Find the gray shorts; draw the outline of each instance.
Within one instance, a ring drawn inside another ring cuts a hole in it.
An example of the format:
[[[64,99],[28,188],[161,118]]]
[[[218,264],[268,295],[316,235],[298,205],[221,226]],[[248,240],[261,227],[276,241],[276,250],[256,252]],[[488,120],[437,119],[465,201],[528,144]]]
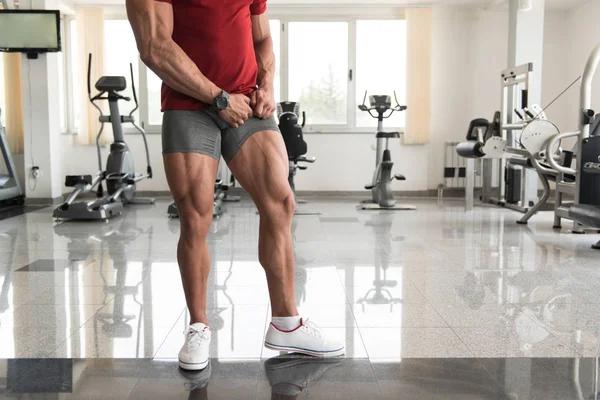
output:
[[[218,113],[212,109],[204,110],[166,110],[163,116],[162,137],[163,154],[174,153],[197,153],[209,156],[217,160],[222,156],[227,163],[232,159],[249,137],[255,133],[266,130],[280,132],[274,118],[265,119],[251,118],[240,127],[235,129],[219,117]]]

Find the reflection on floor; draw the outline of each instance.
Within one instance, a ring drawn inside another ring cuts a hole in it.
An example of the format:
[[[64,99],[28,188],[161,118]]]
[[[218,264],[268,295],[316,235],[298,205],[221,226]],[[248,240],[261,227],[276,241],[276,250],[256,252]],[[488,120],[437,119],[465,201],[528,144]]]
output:
[[[166,361],[143,359],[22,359],[0,360],[0,371],[6,371],[5,385],[0,385],[0,394],[6,398],[61,398],[148,399],[290,400],[307,398],[356,400],[373,399],[443,399],[447,400],[490,399],[590,400],[598,398],[597,359],[586,358],[540,359],[522,358],[502,359],[407,359],[393,363],[378,363],[367,360],[296,358],[286,357],[272,358],[262,362],[257,360],[239,361],[213,359],[205,370],[198,372],[189,372],[179,369],[176,361]]]
[[[575,370],[600,354],[600,252],[590,249],[598,235],[577,235],[552,230],[552,214],[539,213],[527,227],[515,224],[518,215],[509,210],[484,207],[467,214],[459,201],[441,206],[431,201],[417,201],[418,212],[358,211],[350,200],[326,201],[319,199],[310,204],[321,216],[296,216],[293,225],[296,265],[296,298],[302,312],[323,327],[327,333],[344,339],[348,352],[340,367],[299,363],[301,371],[322,371],[322,378],[305,378],[345,398],[365,398],[373,394],[415,393],[416,398],[446,398],[425,383],[465,369],[454,384],[477,399],[529,390],[528,395],[510,398],[535,398],[564,398],[557,387],[573,380]],[[5,359],[6,368],[0,368],[0,387],[6,375],[13,392],[36,392],[26,385],[36,385],[25,372],[35,360],[37,368],[45,372],[59,364],[61,373],[47,378],[63,388],[62,375],[72,373],[71,388],[74,394],[82,377],[94,377],[85,390],[112,387],[119,399],[148,388],[153,390],[164,366],[169,389],[185,390],[174,364],[189,320],[175,256],[180,222],[166,218],[167,201],[129,209],[123,217],[107,222],[53,222],[48,208],[5,219],[0,225],[0,359]],[[251,203],[227,204],[228,212],[214,223],[208,240],[212,255],[208,297],[209,317],[213,333],[211,390],[248,394],[248,382],[228,385],[217,380],[251,375],[258,398],[269,398],[268,360],[280,354],[263,348],[262,343],[270,312],[265,276],[257,260],[258,217]],[[316,388],[310,393],[318,398],[330,398]],[[545,388],[539,381],[552,375]],[[105,385],[114,378],[123,384]],[[285,375],[288,365],[276,370]],[[363,392],[352,388],[360,382]],[[586,386],[585,399],[592,393]],[[498,385],[488,385],[489,377]]]
[[[0,221],[10,218],[25,214],[27,213],[36,211],[41,209],[46,208],[46,206],[24,205],[10,205],[6,206],[4,205],[0,205]]]

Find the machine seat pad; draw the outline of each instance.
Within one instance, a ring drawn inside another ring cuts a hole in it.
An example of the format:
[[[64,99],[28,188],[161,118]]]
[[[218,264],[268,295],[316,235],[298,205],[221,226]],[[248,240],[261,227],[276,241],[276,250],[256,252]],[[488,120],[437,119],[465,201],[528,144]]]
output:
[[[102,76],[97,82],[95,86],[97,90],[101,91],[112,92],[110,91],[117,92],[124,91],[127,85],[125,77],[121,76]]]
[[[600,229],[600,206],[586,205],[580,204],[578,205],[574,205],[569,208],[569,216],[574,220],[583,225],[588,227]]]
[[[398,132],[379,132],[376,134],[376,138],[386,138],[390,139],[391,138],[400,138],[400,133]]]
[[[78,185],[79,184],[84,184],[91,185],[93,181],[92,176],[90,175],[67,175],[65,181],[65,186],[68,187],[74,187]]]

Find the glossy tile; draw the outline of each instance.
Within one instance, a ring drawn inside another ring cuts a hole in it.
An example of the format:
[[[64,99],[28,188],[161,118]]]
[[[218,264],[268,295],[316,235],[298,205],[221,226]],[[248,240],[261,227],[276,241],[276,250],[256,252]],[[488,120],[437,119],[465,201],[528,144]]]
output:
[[[351,304],[380,304],[380,303],[393,305],[402,304],[413,304],[420,305],[429,303],[420,291],[412,284],[405,282],[401,284],[391,284],[387,280],[366,285],[364,284],[357,286],[346,286],[345,289],[348,299]],[[353,279],[348,279],[347,282],[351,285],[357,282]]]
[[[508,358],[506,359],[487,359],[479,360],[482,364],[510,399],[519,398],[537,400],[594,399],[598,397],[597,389],[598,378],[597,359],[543,358]]]
[[[518,320],[513,323],[499,320],[496,325],[479,327],[461,328],[452,328],[477,358],[514,357],[574,357],[579,355],[575,348],[571,347],[540,326],[533,326],[528,322],[522,326]]]
[[[398,363],[373,362],[372,367],[384,399],[397,399],[401,398],[414,399],[450,399],[454,400],[465,399],[506,399],[500,387],[477,359],[463,358],[465,359],[403,359]]]
[[[440,357],[467,358],[473,357],[473,354],[450,328],[361,328],[360,333],[365,345],[370,359],[379,359],[398,362],[403,358],[436,358]]]
[[[104,286],[70,286],[66,288],[62,286],[55,286],[46,289],[34,297],[34,298],[27,303],[40,305],[49,304],[62,305],[60,304],[83,305],[107,305],[115,296],[114,291]]]
[[[450,305],[435,304],[435,309],[447,324],[451,327],[477,327],[497,325],[499,321],[505,321],[509,323],[517,320],[520,326],[536,326],[537,324],[533,319],[529,318],[529,313],[522,313],[519,307],[512,305],[484,304],[477,308],[473,308],[449,304]]]
[[[349,349],[345,359],[369,357],[375,362],[410,357],[458,357],[521,356],[542,357],[597,356],[599,319],[595,305],[600,305],[600,272],[597,268],[598,253],[588,248],[593,235],[579,236],[552,231],[550,213],[539,213],[528,227],[516,226],[514,211],[480,207],[466,214],[460,201],[445,200],[442,206],[431,200],[413,199],[420,210],[409,213],[369,213],[357,211],[355,200],[315,198],[310,206],[321,211],[322,216],[295,217],[292,229],[296,265],[294,294],[302,312],[328,332],[343,337]],[[160,200],[152,207],[130,207],[122,217],[105,224],[73,223],[53,224],[49,208],[3,220],[0,229],[0,354],[12,357],[152,357],[159,354],[168,366],[181,347],[186,305],[176,255],[180,222],[165,219],[166,200]],[[275,354],[261,347],[269,317],[269,299],[264,271],[258,261],[258,217],[252,204],[245,200],[238,204],[227,204],[228,213],[212,223],[208,238],[211,261],[207,300],[216,343],[212,356],[223,365],[236,365],[236,358],[264,359]],[[164,386],[185,397],[185,386],[173,383],[181,377],[166,373],[142,377],[137,371],[134,379],[165,379]],[[485,398],[496,395],[486,382],[469,390],[469,383],[461,382],[457,386],[468,395]],[[382,395],[393,398],[399,388],[413,394],[405,382],[387,381],[380,384]],[[207,393],[215,397],[228,387],[225,378],[221,388],[211,381]],[[258,393],[261,385],[251,379],[238,387]],[[416,391],[420,398],[435,398],[439,391]],[[308,393],[322,396],[318,385],[308,387]],[[136,396],[148,393],[135,381]],[[351,396],[332,381],[332,390]],[[129,388],[134,381],[123,381],[122,386]],[[228,395],[233,398],[243,392],[233,391]],[[325,378],[335,373],[334,369],[326,371]],[[362,396],[376,397],[367,390]],[[448,385],[448,396],[456,392]]]
[[[334,399],[354,399],[377,398],[381,396],[378,385],[373,374],[370,363],[366,360],[328,359],[320,359],[301,357],[280,356],[265,360],[263,369],[257,386],[256,399],[283,398],[291,398],[295,395],[299,398]]]
[[[168,335],[170,328],[154,327],[143,322],[139,325],[137,321],[129,321],[125,318],[119,320],[107,319],[96,317],[74,333],[51,354],[51,358],[150,358],[154,356]]]
[[[363,303],[354,305],[353,309],[357,324],[361,328],[400,328],[437,327],[448,327],[447,322],[443,319],[435,308],[428,304],[387,304],[382,301],[382,304]]]
[[[43,327],[50,330],[63,329],[68,333],[72,333],[76,331],[96,314],[103,306],[99,305],[51,305],[29,304],[21,307],[13,312],[9,318],[2,320],[2,327]]]
[[[71,335],[64,327],[58,326],[54,329],[49,329],[45,327],[34,326],[22,327],[0,326],[0,358],[46,358]]]

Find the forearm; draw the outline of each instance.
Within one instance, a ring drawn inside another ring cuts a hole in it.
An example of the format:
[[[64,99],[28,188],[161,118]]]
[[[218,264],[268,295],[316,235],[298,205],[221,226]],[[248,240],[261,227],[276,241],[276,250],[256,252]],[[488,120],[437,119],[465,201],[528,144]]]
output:
[[[206,103],[212,104],[215,98],[220,94],[221,90],[205,76],[201,72],[197,66],[172,38],[173,26],[173,12],[171,4],[149,0],[126,0],[127,15],[132,27],[138,49],[143,62],[169,86],[175,90]]]
[[[221,89],[212,82],[199,70],[197,66],[177,44],[171,39],[166,39],[161,43],[151,44],[150,56],[142,58],[147,66],[158,76],[162,79],[165,84],[177,91],[199,100],[205,103],[212,104],[217,96],[221,93]]]
[[[273,82],[275,74],[275,56],[273,50],[273,42],[270,36],[269,36],[255,44],[255,51],[258,68],[258,76],[257,83],[260,88],[273,88]]]

